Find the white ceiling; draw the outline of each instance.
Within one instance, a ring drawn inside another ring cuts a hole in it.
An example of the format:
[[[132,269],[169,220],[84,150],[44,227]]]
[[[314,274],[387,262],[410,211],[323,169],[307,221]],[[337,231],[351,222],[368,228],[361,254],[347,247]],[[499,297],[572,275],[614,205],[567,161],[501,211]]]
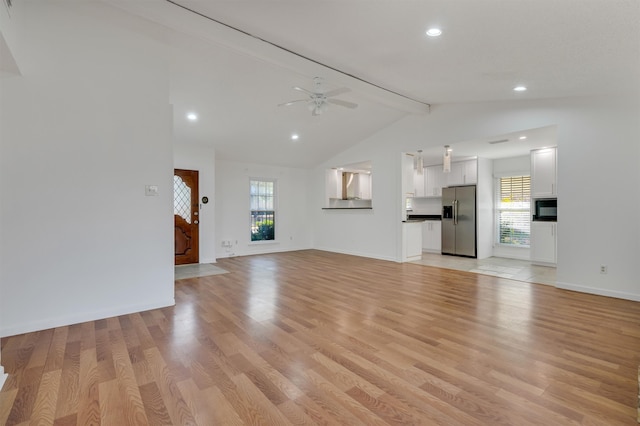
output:
[[[174,106],[174,130],[176,142],[215,145],[218,158],[269,164],[308,167],[316,165],[410,113],[427,113],[427,104],[569,97],[638,90],[640,83],[640,0],[279,0],[209,1],[175,0],[175,4],[165,0],[109,0],[113,4],[169,28],[172,51],[171,99]],[[324,115],[313,117],[303,104],[284,108],[275,105],[301,97],[291,86],[311,88],[313,76],[323,76],[329,89],[345,86],[353,90],[339,98],[360,104],[355,111],[332,105]],[[440,38],[428,38],[424,31],[434,25],[444,30]],[[186,120],[186,111],[196,111],[200,118],[195,124]],[[530,89],[522,94],[512,90],[515,85],[524,84]],[[395,95],[365,82],[380,86],[403,96]],[[300,135],[299,141],[290,141],[292,132]],[[313,61],[280,49],[281,46]]]

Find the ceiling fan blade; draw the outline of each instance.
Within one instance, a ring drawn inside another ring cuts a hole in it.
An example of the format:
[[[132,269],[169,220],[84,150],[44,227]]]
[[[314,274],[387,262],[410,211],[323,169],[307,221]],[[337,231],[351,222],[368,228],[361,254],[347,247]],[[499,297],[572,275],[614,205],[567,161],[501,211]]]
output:
[[[327,99],[327,102],[338,105],[348,108],[353,109],[357,108],[358,104],[342,100],[336,99]]]
[[[297,86],[293,86],[295,87],[291,87],[295,90],[300,91],[310,96],[313,96],[314,94],[314,93],[306,89]]]
[[[336,89],[324,93],[324,96],[329,97],[335,96],[345,93],[352,91],[348,88],[344,87]]]
[[[308,102],[308,99],[302,99],[298,100],[290,101],[288,102],[279,104],[276,106],[289,106],[297,103],[304,102]]]

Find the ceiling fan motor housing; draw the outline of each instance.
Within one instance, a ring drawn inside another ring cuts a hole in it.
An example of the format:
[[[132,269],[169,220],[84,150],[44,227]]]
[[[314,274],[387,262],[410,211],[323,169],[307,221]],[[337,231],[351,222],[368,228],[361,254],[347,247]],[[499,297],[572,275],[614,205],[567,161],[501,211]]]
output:
[[[281,106],[289,106],[298,103],[306,102],[308,108],[314,116],[321,114],[328,109],[328,104],[331,103],[352,109],[358,106],[354,103],[332,98],[330,98],[350,91],[351,90],[345,87],[326,92],[326,91],[323,87],[323,79],[320,77],[314,77],[314,92],[300,87],[294,86],[293,89],[306,94],[310,98],[306,100],[302,99],[288,102],[278,105]]]

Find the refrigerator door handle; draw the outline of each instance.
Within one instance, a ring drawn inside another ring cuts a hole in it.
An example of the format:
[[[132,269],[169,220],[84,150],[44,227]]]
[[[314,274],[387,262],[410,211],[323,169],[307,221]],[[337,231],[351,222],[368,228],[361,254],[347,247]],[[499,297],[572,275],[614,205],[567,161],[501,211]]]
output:
[[[457,225],[458,223],[458,200],[454,200],[453,203],[453,221],[454,225]]]

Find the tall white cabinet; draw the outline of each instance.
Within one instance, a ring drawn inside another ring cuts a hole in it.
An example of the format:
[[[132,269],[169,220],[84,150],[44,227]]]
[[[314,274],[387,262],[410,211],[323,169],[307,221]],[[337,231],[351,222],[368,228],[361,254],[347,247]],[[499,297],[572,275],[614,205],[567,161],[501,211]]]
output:
[[[532,209],[534,208],[536,199],[547,198],[557,198],[557,148],[554,147],[535,150],[531,151],[531,187]],[[532,263],[549,266],[555,266],[557,263],[557,222],[531,221],[531,248],[530,255]]]

